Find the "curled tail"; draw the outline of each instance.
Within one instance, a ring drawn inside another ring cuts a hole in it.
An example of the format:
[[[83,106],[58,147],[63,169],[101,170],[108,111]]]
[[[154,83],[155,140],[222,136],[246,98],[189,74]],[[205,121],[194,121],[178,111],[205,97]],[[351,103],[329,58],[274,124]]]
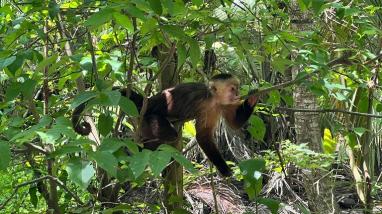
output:
[[[83,111],[84,111],[87,104],[87,102],[80,104],[79,106],[75,108],[72,114],[71,120],[73,128],[78,134],[85,136],[89,135],[91,131],[91,127],[89,123],[85,121],[81,121],[81,115]],[[138,111],[140,111],[142,107],[143,103],[143,96],[139,94],[132,90],[129,99],[134,102],[138,109]],[[127,96],[127,89],[113,88],[113,90],[120,90],[122,96],[128,97]]]

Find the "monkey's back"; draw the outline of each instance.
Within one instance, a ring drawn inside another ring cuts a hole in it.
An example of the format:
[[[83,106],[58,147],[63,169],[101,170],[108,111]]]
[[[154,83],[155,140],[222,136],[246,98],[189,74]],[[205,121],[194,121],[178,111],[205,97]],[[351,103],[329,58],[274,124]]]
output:
[[[182,120],[184,121],[193,119],[197,117],[203,102],[208,101],[212,95],[209,89],[205,84],[201,83],[183,83],[178,85],[173,88],[168,89],[161,93],[154,96],[149,99],[148,107],[146,113],[147,114],[158,114],[168,118],[171,120]]]

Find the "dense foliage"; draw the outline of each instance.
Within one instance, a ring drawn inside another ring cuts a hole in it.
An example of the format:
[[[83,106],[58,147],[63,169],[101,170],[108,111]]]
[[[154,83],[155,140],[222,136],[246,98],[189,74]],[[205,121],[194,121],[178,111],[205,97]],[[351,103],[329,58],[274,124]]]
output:
[[[246,129],[249,136],[241,142],[251,149],[248,160],[232,157],[235,174],[230,183],[241,182],[237,187],[241,193],[249,211],[258,212],[258,204],[263,204],[274,214],[282,206],[290,205],[300,212],[308,212],[308,205],[302,200],[295,206],[278,194],[267,194],[263,182],[272,183],[271,174],[286,175],[286,168],[333,170],[334,166],[350,166],[347,176],[353,190],[364,204],[372,204],[368,195],[376,202],[382,198],[380,176],[382,166],[380,137],[382,102],[379,81],[380,77],[382,5],[380,1],[340,1],[306,0],[293,1],[171,0],[90,1],[68,0],[63,1],[47,0],[16,1],[0,1],[0,212],[11,213],[43,212],[50,209],[57,213],[94,211],[157,212],[164,210],[162,197],[147,199],[135,196],[141,191],[152,191],[154,197],[163,194],[163,170],[175,160],[185,167],[184,185],[191,188],[192,184],[218,175],[200,163],[200,158],[188,159],[174,147],[165,144],[155,151],[142,149],[134,136],[140,113],[131,101],[111,88],[115,86],[127,87],[149,96],[161,90],[160,75],[175,52],[177,78],[182,82],[205,82],[212,74],[223,72],[235,74],[242,80],[241,94],[246,95],[252,88],[260,91],[275,87],[263,96]],[[310,110],[321,114],[320,127],[322,131],[322,152],[314,151],[305,144],[294,145],[293,113],[307,110],[294,108],[294,90],[296,86],[308,88],[318,102],[317,109]],[[88,100],[86,116],[95,122],[97,133],[90,137],[81,136],[74,132],[70,119],[73,109]],[[184,125],[182,141],[186,144],[194,138],[195,130],[191,122]],[[216,65],[211,69],[206,69],[205,55],[212,50],[216,53]],[[192,213],[192,204],[187,204],[182,207]],[[159,47],[159,57],[152,50]]]

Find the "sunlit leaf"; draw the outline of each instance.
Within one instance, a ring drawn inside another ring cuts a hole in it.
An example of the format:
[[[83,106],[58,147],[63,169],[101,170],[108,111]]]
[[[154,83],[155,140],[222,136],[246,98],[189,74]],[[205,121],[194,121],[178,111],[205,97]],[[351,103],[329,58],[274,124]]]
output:
[[[83,189],[86,189],[90,183],[92,177],[94,176],[95,172],[91,162],[82,160],[78,158],[71,158],[67,164],[66,169],[67,173],[68,171],[69,179],[72,181],[76,184]]]

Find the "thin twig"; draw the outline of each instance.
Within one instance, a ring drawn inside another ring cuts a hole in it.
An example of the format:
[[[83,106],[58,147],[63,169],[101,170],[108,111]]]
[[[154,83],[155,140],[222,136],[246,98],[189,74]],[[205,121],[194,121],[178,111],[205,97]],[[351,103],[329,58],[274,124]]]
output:
[[[349,111],[340,109],[307,109],[297,108],[279,107],[275,107],[275,109],[281,111],[299,112],[303,112],[322,113],[331,113],[329,112],[338,113],[350,114],[352,115],[377,118],[382,118],[382,115],[377,115],[368,113],[356,112]],[[272,105],[264,104],[262,103],[258,103],[257,106],[268,107],[272,107]]]

